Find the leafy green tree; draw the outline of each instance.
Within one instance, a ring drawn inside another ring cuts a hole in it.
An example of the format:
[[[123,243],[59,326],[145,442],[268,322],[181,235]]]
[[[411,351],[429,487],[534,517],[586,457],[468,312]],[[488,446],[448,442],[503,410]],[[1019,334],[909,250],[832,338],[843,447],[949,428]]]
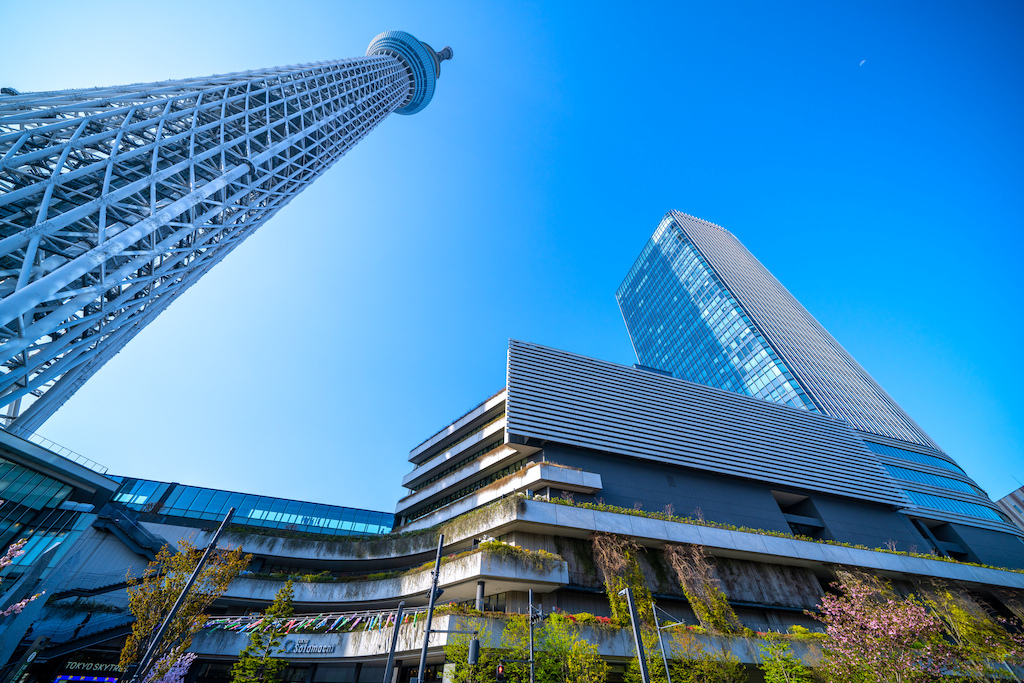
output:
[[[545,621],[541,634],[541,650],[543,654],[543,679],[539,675],[537,680],[553,683],[603,683],[607,675],[607,665],[600,656],[598,646],[589,642],[580,636],[578,627],[570,618],[557,614],[553,614]]]
[[[693,632],[685,628],[671,629],[673,658],[670,665],[672,683],[746,683],[748,679],[745,669],[737,657],[730,652],[716,649],[707,650]]]
[[[598,647],[582,637],[577,626],[570,617],[552,613],[542,624],[536,624],[534,634],[535,677],[538,683],[603,683],[607,676],[607,665],[600,656]],[[506,623],[501,640],[502,659],[529,659],[529,622],[525,615],[512,615]],[[529,663],[511,663],[506,666],[506,674],[510,680],[529,681]],[[488,671],[493,672],[493,664]]]
[[[810,668],[794,655],[788,642],[780,637],[770,637],[759,646],[762,656],[760,667],[764,675],[765,683],[813,683],[815,678]]]
[[[294,613],[292,602],[294,598],[293,581],[289,579],[276,594],[273,602],[263,615],[262,623],[251,631],[249,645],[239,654],[239,659],[231,669],[231,683],[277,683],[287,665],[287,661],[272,656],[279,647],[287,631],[286,625],[289,619]]]
[[[469,644],[473,636],[468,634],[458,634],[450,637],[444,649],[446,659],[445,678],[453,683],[488,683],[496,680],[496,667],[499,657],[499,652],[492,648],[481,647],[478,664],[472,666],[468,664]],[[490,631],[485,620],[473,619],[464,624],[465,630],[477,630],[479,639],[483,644],[491,641]]]
[[[502,634],[500,644],[502,651],[501,659],[518,660],[525,660],[529,658],[529,621],[526,615],[512,613],[506,621]],[[507,680],[529,681],[529,664],[521,663],[509,663],[505,668]],[[543,667],[544,653],[536,653],[535,659],[540,667]],[[535,631],[535,646],[538,639]]]
[[[986,681],[1012,674],[1010,665],[1023,665],[1020,649],[1015,645],[1012,636],[984,605],[979,602],[964,588],[937,580],[931,580],[918,585],[919,592],[929,612],[940,620],[947,636],[954,646],[956,657],[959,661],[957,669],[967,680]]]
[[[640,630],[645,653],[645,657],[651,683],[667,683],[665,665],[658,639],[658,635],[654,628],[645,626]],[[633,656],[628,665],[624,677],[626,683],[642,683],[642,678],[638,658],[634,650]],[[634,642],[631,627],[626,627],[630,629],[630,643]]]
[[[204,552],[187,541],[181,541],[177,553],[165,545],[138,579],[128,574],[129,608],[135,620],[121,653],[120,665],[125,667],[137,663],[147,651],[156,632],[180,594]],[[206,621],[205,612],[217,597],[223,594],[251,559],[251,555],[244,555],[240,547],[232,551],[215,551],[209,558],[154,653],[153,660],[157,662],[150,670],[148,678],[161,680],[182,657],[191,644],[193,638],[202,628]]]

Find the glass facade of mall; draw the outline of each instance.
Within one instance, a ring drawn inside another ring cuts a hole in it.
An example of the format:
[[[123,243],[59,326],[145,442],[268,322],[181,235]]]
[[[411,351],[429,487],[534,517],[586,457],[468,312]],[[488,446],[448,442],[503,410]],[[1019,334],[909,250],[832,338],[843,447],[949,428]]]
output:
[[[0,555],[4,554],[11,544],[24,540],[23,553],[0,571],[0,594],[12,587],[15,579],[35,563],[42,553],[55,546],[58,550],[50,557],[48,567],[52,568],[91,521],[90,513],[109,499],[115,484],[99,473],[94,463],[83,464],[24,438],[0,431]]]
[[[394,526],[394,515],[389,513],[248,494],[149,480],[121,477],[112,477],[122,483],[113,499],[137,512],[164,516],[184,520],[215,522],[221,520],[231,507],[236,509],[232,522],[237,525],[344,536],[353,535],[379,535],[389,533]]]

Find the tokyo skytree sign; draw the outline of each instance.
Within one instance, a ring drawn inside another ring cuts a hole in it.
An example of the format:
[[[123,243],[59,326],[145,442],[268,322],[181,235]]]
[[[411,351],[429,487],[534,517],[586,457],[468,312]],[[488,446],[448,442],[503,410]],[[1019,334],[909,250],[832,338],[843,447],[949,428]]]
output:
[[[35,430],[109,359],[176,298],[329,167],[391,113],[414,114],[431,101],[442,61],[453,56],[450,47],[437,52],[407,33],[390,30],[372,40],[365,57],[150,84],[23,94],[9,88],[0,89],[0,426],[14,432]]]

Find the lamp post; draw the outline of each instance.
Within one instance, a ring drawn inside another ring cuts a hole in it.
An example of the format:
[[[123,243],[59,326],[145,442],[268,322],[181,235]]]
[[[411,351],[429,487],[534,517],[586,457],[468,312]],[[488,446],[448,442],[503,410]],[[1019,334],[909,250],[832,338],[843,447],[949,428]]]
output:
[[[656,612],[659,609],[653,601],[652,603],[652,613],[658,636],[660,650],[662,655],[666,673],[667,683],[671,683],[671,678],[665,650],[661,632],[663,628],[668,628],[677,625],[678,622],[661,627],[658,620]]]
[[[387,662],[385,669],[383,683],[390,683],[392,677],[392,673],[396,648],[404,611],[404,601],[401,601],[398,605],[391,645]]]
[[[442,591],[438,589],[438,585],[441,561],[441,556],[444,539],[444,535],[440,533],[436,552],[435,565],[432,575],[432,579],[425,625],[425,630],[416,683],[422,683],[425,675],[427,653],[432,621],[433,612],[436,600]]]
[[[630,613],[631,620],[637,654],[641,673],[642,683],[650,683],[651,679],[647,666],[646,658],[643,646],[639,621],[635,606],[632,591],[628,585],[617,594],[626,596],[628,608]]]

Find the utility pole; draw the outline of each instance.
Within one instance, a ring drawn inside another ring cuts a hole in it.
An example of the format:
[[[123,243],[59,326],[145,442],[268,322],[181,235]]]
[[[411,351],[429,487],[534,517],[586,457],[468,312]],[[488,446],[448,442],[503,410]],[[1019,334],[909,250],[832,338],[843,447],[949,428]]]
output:
[[[640,625],[631,589],[628,584],[623,590],[619,591],[619,595],[625,595],[627,600],[628,607],[630,614],[638,660],[641,673],[642,683],[651,683],[641,636]]]
[[[529,589],[529,635],[530,683],[535,683],[535,668],[534,645],[534,625],[536,616],[534,611],[533,600],[533,590]]]
[[[390,650],[387,662],[385,669],[383,683],[391,683],[392,673],[398,637],[404,610],[404,601],[401,601],[398,606]]]
[[[432,575],[432,579],[425,625],[425,630],[418,671],[418,676],[415,683],[423,683],[425,672],[429,637],[431,633],[432,617],[436,599],[443,591],[438,589],[439,574],[440,570],[442,549],[444,540],[444,535],[439,533],[439,537],[435,561],[435,565]]]

